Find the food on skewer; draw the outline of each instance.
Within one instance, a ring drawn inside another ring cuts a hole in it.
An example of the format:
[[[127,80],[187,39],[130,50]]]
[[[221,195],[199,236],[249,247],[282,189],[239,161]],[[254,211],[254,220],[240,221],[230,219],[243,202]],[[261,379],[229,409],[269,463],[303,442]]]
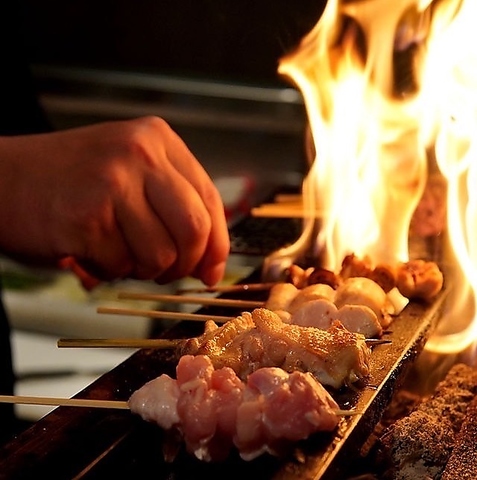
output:
[[[255,370],[264,367],[279,367],[289,372],[297,370],[312,373],[322,384],[336,388],[351,384],[366,377],[369,373],[369,360],[371,352],[363,335],[348,331],[337,321],[327,330],[284,323],[276,313],[264,308],[260,308],[243,314],[219,327],[212,321],[207,322],[204,335],[185,341],[179,354],[206,355],[211,359],[215,368],[231,367],[242,380]]]
[[[131,395],[129,405],[132,412],[141,416],[144,420],[155,423],[166,430],[177,429],[181,434],[187,450],[199,459],[205,461],[219,461],[228,457],[232,449],[236,448],[243,460],[251,460],[265,453],[278,455],[291,443],[302,440],[319,431],[333,431],[340,420],[336,412],[338,405],[321,384],[308,373],[297,372],[287,373],[278,368],[261,368],[250,374],[245,382],[239,378],[233,370],[227,367],[215,368],[211,359],[202,355],[195,356],[184,355],[177,365],[176,380],[164,374],[149,382]]]
[[[336,290],[325,284],[310,285],[300,290],[288,283],[277,283],[271,290],[269,298],[265,303],[265,307],[277,313],[283,321],[287,323],[326,329],[330,327],[334,321],[338,320],[350,331],[363,334],[368,338],[378,337],[383,333],[383,328],[387,328],[391,322],[390,312],[392,308],[389,298],[381,287],[372,280],[362,277],[354,277],[348,279],[338,286]]]
[[[420,298],[426,300],[430,300],[438,294],[442,288],[443,284],[443,274],[434,262],[426,262],[422,260],[415,260],[405,263],[398,269],[396,282],[398,288],[405,297],[412,298]]]
[[[291,303],[296,297],[301,290],[291,283],[287,282],[282,282],[274,285],[270,290],[267,300],[264,307],[273,311],[279,315],[284,321],[288,320],[290,316],[289,308]]]
[[[337,288],[334,300],[335,305],[339,308],[350,305],[366,306],[374,312],[379,322],[383,328],[387,328],[390,324],[392,320],[389,312],[393,309],[385,292],[377,283],[370,279],[365,277],[351,277],[347,279]]]
[[[289,312],[293,314],[304,304],[310,301],[321,299],[325,299],[333,302],[335,297],[336,291],[329,285],[320,283],[307,286],[297,292],[297,294],[291,301],[288,308]]]
[[[341,269],[337,274],[320,267],[309,267],[304,269],[295,264],[288,268],[286,281],[293,284],[300,289],[312,284],[321,283],[326,284],[335,289],[347,279],[355,277],[364,277],[373,280],[387,293],[396,289],[409,299],[432,300],[441,290],[443,286],[443,274],[435,262],[423,260],[412,260],[394,265],[383,264],[373,265],[369,257],[359,258],[353,254],[345,256],[341,265]]]
[[[345,305],[338,309],[334,303],[324,299],[318,299],[307,302],[291,316],[290,323],[296,325],[313,327],[323,329],[327,329],[331,327],[334,322],[339,321],[345,328],[351,332],[362,334],[366,338],[379,338],[383,332],[383,328],[374,311],[366,305]]]
[[[440,292],[443,286],[443,274],[435,263],[422,260],[415,260],[393,266],[382,264],[373,267],[368,257],[360,259],[353,255],[347,255],[343,261],[339,275],[322,268],[302,268],[295,264],[289,267],[287,281],[277,283],[271,287],[265,307],[277,313],[284,322],[306,326],[314,326],[318,328],[328,328],[334,320],[338,320],[350,331],[363,334],[368,338],[379,336],[390,326],[394,316],[398,315],[411,299],[430,301]]]

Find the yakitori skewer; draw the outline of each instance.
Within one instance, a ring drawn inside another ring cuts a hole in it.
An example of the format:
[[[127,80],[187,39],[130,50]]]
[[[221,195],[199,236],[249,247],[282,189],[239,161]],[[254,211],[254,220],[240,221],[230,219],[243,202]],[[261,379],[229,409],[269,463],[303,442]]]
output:
[[[217,323],[223,323],[235,318],[230,316],[206,315],[194,313],[151,310],[137,309],[114,307],[97,307],[97,313],[104,314],[108,314],[145,317],[158,319],[181,320],[198,321],[203,322],[209,320],[213,320]]]
[[[103,338],[93,339],[69,338],[58,339],[57,346],[60,348],[133,348],[156,349],[174,349],[179,347],[188,339],[158,339],[124,338]],[[385,344],[390,344],[392,340],[380,339],[366,339],[365,342],[368,346],[375,346]]]
[[[65,347],[70,348],[143,348],[147,349],[151,348],[160,349],[174,349],[181,346],[184,340],[178,339],[168,340],[170,339],[155,339],[133,338],[100,338],[96,339],[64,338],[65,339],[58,339],[57,346],[61,348]]]
[[[192,296],[182,295],[156,294],[149,293],[129,292],[123,291],[118,293],[118,299],[124,299],[141,300],[163,302],[190,304],[196,304],[206,306],[213,306],[239,308],[248,309],[259,308],[265,305],[265,301],[258,301],[234,299],[227,299],[211,297]]]
[[[11,395],[0,395],[0,403],[19,404],[35,405],[54,406],[65,406],[116,409],[126,410],[130,409],[128,401],[105,400],[95,399],[86,399],[62,397],[36,396]],[[360,414],[360,412],[355,410],[349,410],[337,409],[333,412],[339,416],[352,416]]]
[[[250,214],[254,217],[285,218],[307,218],[312,217],[317,218],[321,218],[322,216],[321,212],[313,210],[304,210],[302,206],[294,205],[289,206],[280,204],[267,204],[262,206],[252,208]]]
[[[209,287],[185,288],[179,289],[175,292],[178,294],[205,293],[229,293],[238,292],[261,291],[266,291],[271,289],[277,282],[265,282],[263,283],[253,283],[243,284],[225,285],[221,285]]]

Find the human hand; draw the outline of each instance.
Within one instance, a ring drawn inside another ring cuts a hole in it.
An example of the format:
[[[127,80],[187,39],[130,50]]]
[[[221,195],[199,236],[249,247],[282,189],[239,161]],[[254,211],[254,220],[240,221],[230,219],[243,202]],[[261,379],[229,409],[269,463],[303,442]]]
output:
[[[145,117],[135,120],[105,123],[47,134],[0,138],[0,220],[5,227],[0,230],[0,249],[5,253],[24,260],[49,263],[70,257],[88,274],[102,280],[122,278],[153,279],[162,284],[191,274],[210,286],[219,281],[223,274],[229,249],[228,232],[220,196],[208,175],[183,142],[164,121],[156,117]]]

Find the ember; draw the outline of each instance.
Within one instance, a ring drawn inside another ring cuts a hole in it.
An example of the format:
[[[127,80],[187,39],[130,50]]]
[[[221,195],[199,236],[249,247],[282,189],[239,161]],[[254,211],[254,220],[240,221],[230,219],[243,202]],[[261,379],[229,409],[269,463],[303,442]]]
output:
[[[474,478],[477,473],[475,462],[475,440],[469,431],[476,427],[475,414],[477,398],[477,370],[464,364],[457,364],[449,370],[446,376],[437,386],[432,394],[423,397],[405,388],[396,394],[382,420],[362,450],[361,464],[354,467],[378,478],[385,480],[413,480],[417,478],[441,479]],[[468,466],[464,477],[459,472],[458,460],[453,458],[463,449],[467,449],[467,456],[473,460],[472,465]],[[471,446],[466,447],[470,440]],[[407,387],[412,387],[408,382]]]

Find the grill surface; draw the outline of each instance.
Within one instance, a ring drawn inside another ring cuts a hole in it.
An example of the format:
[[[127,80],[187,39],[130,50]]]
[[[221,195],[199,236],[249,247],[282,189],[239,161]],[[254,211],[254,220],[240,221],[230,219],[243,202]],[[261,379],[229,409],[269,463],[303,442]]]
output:
[[[126,411],[67,407],[59,407],[2,449],[0,453],[0,478],[39,478],[43,474],[49,478],[149,478],[152,471],[156,479],[217,478],[244,478],[248,475],[265,479],[346,479],[344,468],[358,451],[382,415],[396,388],[400,386],[413,361],[421,351],[438,318],[443,296],[431,305],[411,303],[392,324],[392,330],[384,336],[393,343],[375,347],[371,359],[371,374],[364,386],[355,390],[349,388],[333,395],[343,409],[355,408],[360,414],[342,419],[338,431],[333,434],[318,434],[296,445],[295,451],[288,457],[280,459],[264,456],[251,462],[245,462],[233,454],[224,464],[203,464],[181,451],[173,463],[164,463],[161,452],[165,433]],[[163,373],[173,376],[177,359],[172,351],[140,350],[123,363],[99,379],[77,396],[88,398],[124,400],[147,381]],[[203,326],[195,322],[180,322],[165,336],[177,338],[194,336],[202,333]],[[263,298],[263,293],[249,292],[226,296],[230,298]],[[215,307],[201,308],[200,313],[222,314],[226,312]],[[260,273],[256,272],[244,283],[257,281]]]

